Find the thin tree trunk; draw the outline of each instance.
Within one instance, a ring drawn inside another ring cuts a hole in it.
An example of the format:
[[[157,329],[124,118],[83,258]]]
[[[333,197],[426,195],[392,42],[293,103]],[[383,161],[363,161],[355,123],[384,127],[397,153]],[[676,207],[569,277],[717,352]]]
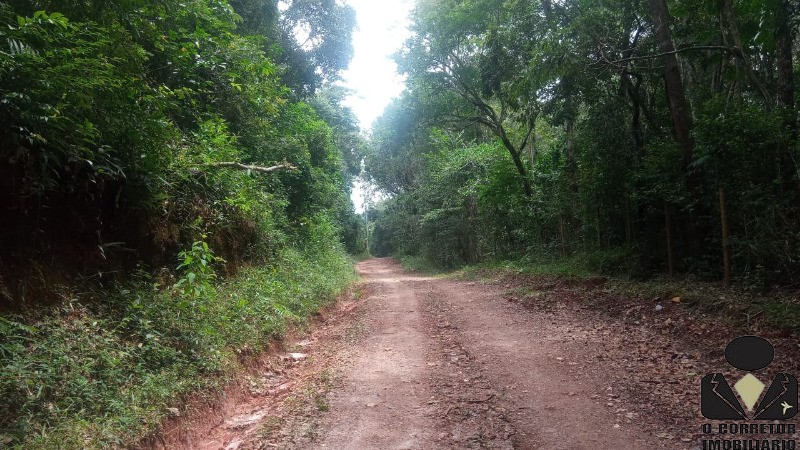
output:
[[[665,88],[672,124],[673,136],[683,152],[684,167],[688,167],[693,158],[694,142],[691,136],[691,131],[693,126],[688,103],[686,99],[682,78],[669,27],[670,17],[666,0],[648,0],[655,27],[656,38],[659,50],[663,54]]]
[[[664,202],[664,211],[666,234],[667,255],[668,269],[668,273],[670,276],[674,276],[676,270],[675,257],[673,249],[673,240],[671,222],[671,218],[668,203]]]
[[[723,263],[724,285],[727,289],[731,284],[730,250],[729,247],[729,224],[727,214],[725,196],[725,191],[724,187],[719,187],[720,219],[721,219],[722,237]]]
[[[788,0],[779,0],[777,16],[777,32],[776,53],[777,65],[778,99],[779,104],[783,109],[783,126],[788,132],[788,140],[781,150],[781,172],[787,183],[791,180],[797,181],[800,172],[794,154],[794,150],[798,137],[798,130],[794,95],[793,58],[792,45],[794,38],[794,31],[789,18],[790,9]]]
[[[521,149],[517,149],[507,136],[504,129],[502,127],[498,129],[498,135],[501,139],[501,141],[511,156],[522,182],[524,192],[527,197],[532,197],[533,191],[527,175],[527,171],[521,159],[520,155]]]

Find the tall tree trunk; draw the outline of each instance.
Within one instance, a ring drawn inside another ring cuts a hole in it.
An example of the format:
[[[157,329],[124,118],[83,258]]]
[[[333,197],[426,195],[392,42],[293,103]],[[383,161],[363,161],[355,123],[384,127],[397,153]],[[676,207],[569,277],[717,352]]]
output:
[[[664,54],[662,60],[664,66],[664,76],[666,96],[669,108],[673,134],[675,140],[683,151],[684,167],[688,167],[693,158],[694,142],[691,136],[693,125],[689,107],[686,97],[679,64],[675,53],[675,49],[669,28],[670,18],[666,0],[648,0],[655,28],[656,39],[660,52]]]
[[[692,206],[689,210],[688,221],[685,225],[687,236],[687,245],[683,247],[688,249],[690,253],[699,253],[702,246],[701,237],[703,233],[698,228],[700,222],[696,219],[705,214],[699,209],[704,209],[700,191],[702,185],[699,172],[688,170],[693,159],[695,142],[691,135],[693,123],[689,105],[686,96],[680,68],[676,55],[669,25],[671,19],[667,5],[666,0],[648,0],[654,23],[656,40],[660,51],[663,55],[665,91],[671,119],[673,136],[682,153],[685,178],[685,183]],[[671,271],[674,271],[675,254],[671,255],[672,264]],[[671,231],[668,226],[669,237],[671,241]],[[669,252],[674,251],[670,245]]]
[[[790,18],[790,9],[789,0],[780,0],[778,5],[776,30],[777,34],[776,50],[778,91],[778,103],[782,107],[784,116],[783,125],[788,132],[788,141],[782,150],[782,164],[781,171],[786,181],[796,179],[799,175],[794,150],[798,137],[798,129],[794,94],[793,59],[792,45],[794,38],[794,30]]]

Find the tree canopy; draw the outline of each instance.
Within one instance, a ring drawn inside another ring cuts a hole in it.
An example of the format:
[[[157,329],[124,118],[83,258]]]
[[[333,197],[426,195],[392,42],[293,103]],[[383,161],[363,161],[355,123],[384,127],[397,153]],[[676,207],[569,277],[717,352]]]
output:
[[[412,36],[397,56],[398,65],[408,77],[407,89],[374,126],[368,169],[375,183],[394,196],[372,212],[375,218],[375,248],[387,253],[424,255],[446,266],[497,258],[538,258],[579,253],[602,255],[604,269],[643,275],[682,272],[729,281],[732,275],[759,286],[798,280],[800,237],[797,230],[799,184],[797,159],[796,62],[797,5],[786,1],[753,2],[586,0],[570,2],[498,0],[420,0],[412,13]]]
[[[204,235],[232,268],[245,261],[265,257],[309,230],[309,224],[329,222],[351,250],[355,250],[358,225],[349,198],[350,182],[364,148],[353,113],[341,105],[344,95],[333,83],[352,56],[353,9],[332,0],[327,2],[292,1],[279,8],[278,1],[122,1],[0,1],[0,170],[0,205],[5,212],[0,219],[0,277],[14,279],[48,260],[52,270],[77,274],[109,271],[141,261],[156,265],[172,260],[179,249]],[[14,304],[26,290],[14,285],[4,300]],[[289,168],[265,174],[251,168],[255,166]]]

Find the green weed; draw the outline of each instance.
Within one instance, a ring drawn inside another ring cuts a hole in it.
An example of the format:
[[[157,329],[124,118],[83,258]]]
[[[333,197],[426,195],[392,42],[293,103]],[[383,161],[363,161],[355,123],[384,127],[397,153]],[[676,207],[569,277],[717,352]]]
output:
[[[400,256],[398,259],[401,265],[408,271],[422,273],[432,275],[441,274],[447,271],[437,266],[424,257],[416,256]]]
[[[215,259],[204,243],[196,243],[190,251],[181,253],[183,276],[176,285],[161,283],[142,274],[135,282],[96,294],[108,297],[102,304],[115,307],[90,308],[75,300],[31,324],[18,317],[0,318],[0,399],[0,442],[3,447],[78,449],[129,446],[155,430],[170,408],[179,407],[187,394],[203,390],[213,396],[237,368],[237,356],[262,348],[271,340],[279,337],[292,324],[303,324],[309,316],[345,289],[355,279],[350,258],[338,247],[286,250],[269,266],[243,269],[237,277],[215,285],[210,263]],[[323,398],[317,406],[326,407]]]

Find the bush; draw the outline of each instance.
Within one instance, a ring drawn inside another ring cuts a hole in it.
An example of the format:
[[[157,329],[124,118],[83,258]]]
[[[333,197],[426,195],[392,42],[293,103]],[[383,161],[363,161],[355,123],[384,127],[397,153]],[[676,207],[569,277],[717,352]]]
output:
[[[107,297],[104,307],[87,307],[83,302],[91,299],[74,295],[65,306],[28,325],[19,317],[0,317],[0,356],[4,365],[0,374],[0,444],[18,448],[103,448],[129,445],[154,430],[169,408],[180,406],[182,396],[202,388],[214,391],[237,368],[237,356],[256,353],[272,340],[280,337],[288,326],[305,323],[310,315],[341,292],[354,278],[352,263],[339,246],[318,246],[311,251],[286,249],[271,266],[246,268],[236,277],[214,286],[208,272],[202,289],[187,288],[190,271],[181,278],[187,282],[176,287],[167,280],[159,281],[141,274],[137,281],[95,294]],[[193,261],[186,265],[188,258],[212,253],[200,243],[184,254],[183,264],[187,270],[202,264]]]

